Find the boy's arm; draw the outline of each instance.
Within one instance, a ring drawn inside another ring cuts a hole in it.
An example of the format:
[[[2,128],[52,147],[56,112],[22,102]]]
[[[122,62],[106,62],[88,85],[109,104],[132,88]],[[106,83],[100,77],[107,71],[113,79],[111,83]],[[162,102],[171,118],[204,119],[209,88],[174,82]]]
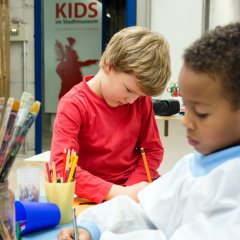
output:
[[[101,240],[122,240],[120,239],[129,240],[137,239],[140,240],[147,240],[145,239],[152,240],[157,240],[155,239],[162,240],[167,240],[167,239],[160,230],[138,230],[140,231],[136,231],[128,233],[118,234],[108,231],[105,232],[101,235]],[[74,239],[73,234],[73,229],[69,228],[66,228],[62,230],[58,236],[58,240],[65,240]],[[79,234],[79,239],[82,240],[99,240],[100,238],[91,238],[89,233],[86,229],[79,228],[78,232]]]
[[[109,200],[119,195],[125,195],[130,197],[137,202],[138,202],[138,198],[137,196],[139,191],[140,191],[148,185],[148,183],[146,182],[142,182],[129,186],[124,187],[122,186],[113,184],[106,196],[105,199],[105,200]]]
[[[123,203],[123,205],[119,203],[114,206],[114,204],[110,204],[114,209],[109,208],[107,209],[103,208],[102,212],[97,210],[92,213],[88,213],[87,211],[96,207],[93,207],[86,210],[85,217],[89,218],[96,223],[101,233],[101,240],[131,240],[135,239],[142,240],[182,240],[182,239],[186,240],[219,239],[224,239],[239,240],[239,235],[240,224],[239,219],[239,208],[233,208],[232,211],[226,211],[225,215],[221,205],[218,212],[212,213],[212,216],[205,215],[200,213],[196,215],[195,219],[185,224],[183,224],[177,227],[172,235],[167,237],[161,230],[147,224],[147,218],[143,215],[136,215],[137,210],[128,202]],[[64,240],[73,239],[73,229],[66,229],[61,232],[59,236],[63,236],[58,240]],[[97,240],[100,238],[89,238],[90,234],[85,230],[79,227],[79,235],[81,240]],[[115,211],[121,206],[120,215],[115,215],[114,211]],[[129,213],[122,214],[122,206],[124,206]],[[132,211],[135,212],[134,217],[132,217]],[[79,220],[79,224],[81,225],[83,220]],[[112,212],[114,216],[111,216]],[[109,203],[113,201],[108,201]]]
[[[54,125],[54,130],[52,139],[51,150],[51,160],[55,162],[57,171],[62,177],[63,167],[63,149],[74,149],[77,153],[80,146],[79,146],[77,137],[81,122],[84,121],[84,116],[81,115],[82,110],[79,102],[76,103],[72,101],[66,101],[63,98],[59,103],[57,114]],[[77,166],[76,171],[76,188],[75,193],[80,197],[86,198],[97,203],[101,203],[106,195],[109,191],[112,185],[113,184],[100,178],[84,170],[79,166]],[[75,118],[71,118],[72,115]]]
[[[88,230],[86,223],[93,222],[98,229],[100,234],[106,231],[119,232],[126,232],[131,231],[134,229],[154,229],[155,227],[147,217],[140,205],[130,198],[122,195],[114,198],[101,204],[99,204],[87,209],[80,214],[77,221],[78,225]],[[88,231],[91,232],[94,228],[92,228]],[[96,233],[96,229],[93,231]]]
[[[154,114],[152,105],[152,101],[150,97],[144,97],[142,102],[141,109],[141,129],[139,135],[138,143],[138,147],[139,155],[138,162],[133,173],[129,177],[125,184],[129,186],[138,182],[144,181],[148,181],[146,172],[140,149],[144,148],[145,153],[147,160],[151,177],[153,180],[159,177],[158,169],[162,161],[163,157],[164,150],[160,139],[159,132],[156,122]]]

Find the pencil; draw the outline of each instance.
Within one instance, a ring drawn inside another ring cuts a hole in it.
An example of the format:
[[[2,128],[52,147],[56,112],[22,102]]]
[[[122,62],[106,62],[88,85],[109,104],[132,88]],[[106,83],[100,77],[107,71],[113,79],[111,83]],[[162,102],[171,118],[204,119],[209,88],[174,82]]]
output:
[[[72,165],[74,157],[75,157],[75,152],[73,148],[71,151],[70,157],[70,161],[71,165]]]
[[[68,180],[68,179],[70,171],[70,167],[69,165],[66,169],[65,174],[63,181],[65,184]]]
[[[74,174],[75,169],[77,165],[78,160],[78,156],[75,156],[72,163],[70,171],[67,182],[71,182]]]
[[[18,220],[16,223],[16,240],[20,240],[20,223]]]
[[[149,169],[146,156],[144,149],[145,148],[141,148],[141,152],[144,165],[148,180],[149,183],[153,182],[152,181],[152,180]]]
[[[75,209],[76,208],[72,207],[72,219],[73,223],[74,237],[75,240],[79,240],[78,234],[78,230],[76,220],[76,216]]]
[[[69,166],[70,162],[70,153],[71,155],[70,149],[68,149],[66,158],[65,169],[65,173],[66,175],[66,171]],[[64,177],[65,177],[65,176],[64,175]]]
[[[52,163],[52,182],[55,183],[57,182],[57,176],[55,162],[54,161],[50,162]]]
[[[52,182],[52,179],[50,171],[49,164],[47,161],[45,164],[46,169],[46,173],[49,184],[50,183]]]
[[[66,165],[67,153],[66,148],[64,148],[63,153],[63,167],[62,176],[64,180],[65,172]]]

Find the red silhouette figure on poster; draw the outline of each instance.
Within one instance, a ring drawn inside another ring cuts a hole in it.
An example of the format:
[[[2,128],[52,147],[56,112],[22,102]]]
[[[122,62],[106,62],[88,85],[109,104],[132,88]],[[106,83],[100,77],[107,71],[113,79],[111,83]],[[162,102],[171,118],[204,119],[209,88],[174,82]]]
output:
[[[56,69],[56,73],[57,73],[61,80],[61,87],[58,98],[60,99],[63,95],[69,91],[73,86],[77,84],[83,80],[82,72],[81,71],[81,67],[96,64],[98,60],[96,59],[91,59],[84,61],[79,61],[78,55],[77,53],[73,48],[73,46],[76,41],[74,38],[67,38],[69,45],[65,45],[65,51],[62,44],[62,43],[57,40],[56,41],[55,45],[56,57],[57,61],[59,62]]]

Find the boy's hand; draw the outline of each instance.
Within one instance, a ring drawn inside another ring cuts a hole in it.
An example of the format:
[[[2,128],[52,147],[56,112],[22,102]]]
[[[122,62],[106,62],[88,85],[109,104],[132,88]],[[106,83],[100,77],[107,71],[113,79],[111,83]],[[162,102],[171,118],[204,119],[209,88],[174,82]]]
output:
[[[146,187],[149,183],[144,181],[130,186],[122,187],[124,186],[115,185],[115,184],[111,187],[109,192],[108,193],[105,198],[105,200],[109,200],[114,197],[120,195],[125,195],[130,197],[136,201],[138,202],[138,200],[137,195],[139,191]]]
[[[140,191],[144,188],[150,183],[146,182],[142,181],[144,182],[140,182],[136,184],[130,186],[126,186],[125,188],[126,194],[127,195],[134,199],[137,203],[139,201],[137,196],[139,191]]]
[[[58,236],[58,240],[74,240],[74,232],[72,228],[63,228],[59,234]],[[84,240],[91,240],[90,234],[85,230],[81,228],[79,228],[78,231],[79,239]]]

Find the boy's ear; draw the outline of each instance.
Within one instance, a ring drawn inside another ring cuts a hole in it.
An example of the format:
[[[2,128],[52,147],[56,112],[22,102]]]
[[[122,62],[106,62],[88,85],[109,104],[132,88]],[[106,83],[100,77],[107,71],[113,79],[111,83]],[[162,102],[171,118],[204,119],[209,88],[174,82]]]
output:
[[[103,69],[106,74],[109,74],[111,70],[111,66],[108,64],[104,64]]]

